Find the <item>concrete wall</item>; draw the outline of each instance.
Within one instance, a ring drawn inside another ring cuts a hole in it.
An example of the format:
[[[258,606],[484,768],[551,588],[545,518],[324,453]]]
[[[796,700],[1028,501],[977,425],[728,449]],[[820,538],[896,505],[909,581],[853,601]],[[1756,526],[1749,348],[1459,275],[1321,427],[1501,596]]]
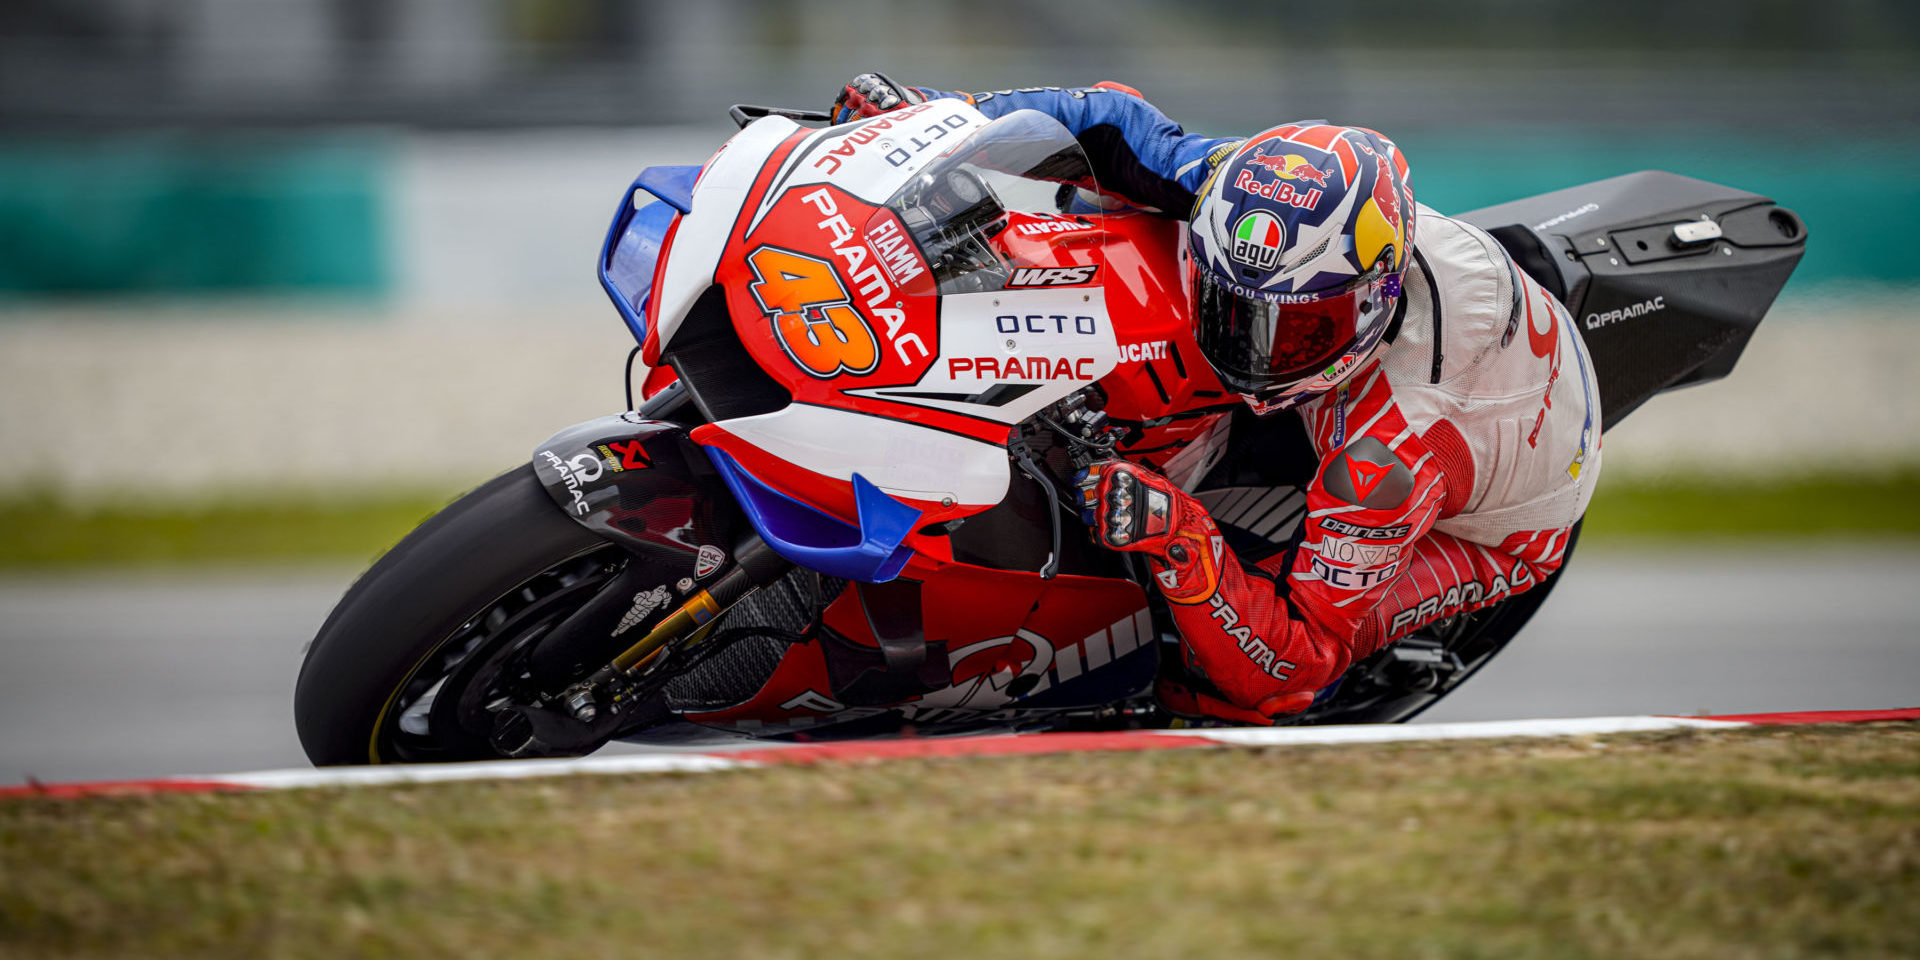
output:
[[[0,495],[45,489],[79,501],[130,493],[146,497],[273,498],[290,494],[345,494],[403,486],[446,491],[524,462],[538,443],[563,426],[622,408],[621,368],[631,341],[610,306],[418,311],[397,317],[310,310],[120,313],[78,309],[45,310],[0,326]],[[1864,468],[1920,462],[1920,326],[1906,321],[1900,303],[1853,304],[1843,314],[1809,302],[1778,307],[1727,381],[1657,398],[1605,438],[1609,476],[1697,472],[1716,474]]]

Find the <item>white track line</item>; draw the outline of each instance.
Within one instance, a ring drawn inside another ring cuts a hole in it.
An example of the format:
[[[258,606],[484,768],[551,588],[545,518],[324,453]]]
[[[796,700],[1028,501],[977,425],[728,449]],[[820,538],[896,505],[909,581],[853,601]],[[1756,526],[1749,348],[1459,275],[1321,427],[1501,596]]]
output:
[[[1755,714],[1724,718],[1631,716],[1428,724],[1165,730],[957,737],[794,744],[730,753],[670,753],[564,759],[282,770],[133,781],[0,787],[0,798],[41,795],[67,797],[204,790],[266,790],[643,773],[698,773],[816,762],[861,762],[908,757],[1019,755],[1076,751],[1165,749],[1206,745],[1253,747],[1517,738],[1573,737],[1686,729],[1734,729],[1759,724],[1920,720],[1920,708],[1890,710]]]
[[[1160,731],[1160,735],[1195,737],[1228,744],[1252,746],[1363,743],[1523,737],[1561,737],[1653,731],[1688,728],[1721,729],[1749,726],[1740,721],[1647,716],[1606,717],[1446,723],[1415,725],[1371,725],[1201,729]]]
[[[577,775],[708,772],[760,766],[705,754],[648,754],[549,760],[520,760],[311,769],[292,769],[182,778],[259,789],[286,789],[310,787],[358,786],[496,779],[520,779]]]

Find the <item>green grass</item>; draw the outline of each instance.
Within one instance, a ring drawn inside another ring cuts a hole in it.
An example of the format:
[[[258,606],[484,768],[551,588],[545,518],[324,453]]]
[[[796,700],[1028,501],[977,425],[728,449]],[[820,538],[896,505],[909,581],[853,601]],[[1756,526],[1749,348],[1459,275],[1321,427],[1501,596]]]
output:
[[[0,502],[0,569],[57,569],[107,565],[146,567],[182,565],[316,562],[367,563],[453,499],[454,495],[405,494],[396,496],[232,505],[142,505],[90,508],[64,505],[44,497]]]
[[[260,504],[176,506],[161,504],[90,508],[68,505],[46,497],[0,501],[0,569],[56,569],[106,565],[145,566],[303,562],[366,563],[458,494],[451,491]],[[1903,542],[1920,541],[1920,467],[1873,476],[1821,476],[1772,480],[1686,478],[1658,483],[1630,478],[1603,484],[1590,509],[1583,544],[1621,544],[1706,538],[1839,538]]]
[[[0,803],[0,955],[274,957],[564,956],[1133,959],[1312,957],[1766,958],[1920,956],[1920,727],[1885,724],[1546,741],[1072,755],[773,769],[719,774],[456,784],[354,790]]]
[[[1625,476],[1615,483],[1602,482],[1589,509],[1582,542],[1633,541],[1699,537],[1838,538],[1895,541],[1920,539],[1920,468],[1909,467],[1876,475],[1818,475],[1768,480],[1693,477],[1658,483]]]

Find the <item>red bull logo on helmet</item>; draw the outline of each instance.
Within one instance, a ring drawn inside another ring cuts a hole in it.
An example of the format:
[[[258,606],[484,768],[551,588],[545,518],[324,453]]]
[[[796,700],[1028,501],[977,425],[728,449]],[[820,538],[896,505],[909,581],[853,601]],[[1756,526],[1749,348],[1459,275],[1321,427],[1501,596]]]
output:
[[[1265,211],[1253,211],[1242,217],[1235,226],[1230,253],[1232,258],[1261,270],[1271,270],[1277,266],[1284,242],[1284,229],[1276,217]]]
[[[1290,180],[1298,179],[1310,182],[1325,188],[1328,184],[1327,178],[1333,173],[1332,169],[1322,171],[1300,156],[1291,154],[1276,156],[1260,155],[1249,158],[1248,162],[1265,168],[1276,176]]]
[[[1234,187],[1245,192],[1288,204],[1296,208],[1313,209],[1324,195],[1320,188],[1296,189],[1293,183],[1283,180],[1262,181],[1256,177],[1252,169],[1241,168],[1233,183]]]

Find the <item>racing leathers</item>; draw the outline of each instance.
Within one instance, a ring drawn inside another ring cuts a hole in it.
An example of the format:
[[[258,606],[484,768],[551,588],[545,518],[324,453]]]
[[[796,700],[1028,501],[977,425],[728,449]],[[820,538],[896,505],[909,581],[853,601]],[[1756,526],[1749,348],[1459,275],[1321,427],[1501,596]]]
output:
[[[1298,407],[1320,462],[1305,492],[1305,517],[1290,544],[1255,563],[1243,562],[1227,547],[1216,522],[1192,495],[1142,467],[1116,460],[1095,466],[1084,486],[1106,546],[1146,553],[1182,636],[1184,656],[1205,683],[1165,698],[1178,710],[1257,724],[1304,708],[1354,662],[1432,621],[1477,609],[1536,586],[1558,567],[1600,472],[1600,407],[1593,367],[1566,308],[1518,269],[1485,231],[1419,206],[1413,254],[1392,339],[1338,388]],[[921,96],[965,98],[989,117],[1035,108],[1058,119],[1083,144],[1101,186],[1140,206],[1185,220],[1210,172],[1239,142],[1188,134],[1127,87],[1107,85],[1083,89],[1033,88],[970,95],[915,89]],[[1218,522],[1231,522],[1226,500]],[[1150,522],[1147,499],[1160,511]]]

